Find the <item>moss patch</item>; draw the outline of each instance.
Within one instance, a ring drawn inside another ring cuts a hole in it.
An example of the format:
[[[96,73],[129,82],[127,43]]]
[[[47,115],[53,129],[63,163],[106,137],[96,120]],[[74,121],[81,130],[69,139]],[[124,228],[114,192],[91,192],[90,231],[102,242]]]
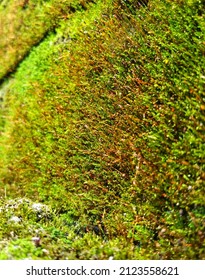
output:
[[[28,57],[22,62],[6,95],[2,116],[6,116],[6,122],[2,124],[1,147],[1,193],[4,198],[1,218],[3,246],[1,258],[84,259],[205,259],[204,240],[204,179],[205,175],[204,152],[204,101],[205,29],[203,13],[203,4],[199,1],[166,1],[152,1],[138,9],[131,3],[125,5],[124,1],[100,1],[84,9],[75,9],[75,13],[67,18],[62,18],[57,27],[39,45],[32,49]],[[8,200],[15,197],[46,205],[51,216],[40,219],[38,224],[42,230],[39,234],[42,243],[38,246],[31,241],[37,226],[36,217],[28,205],[19,210],[22,214],[6,212]],[[21,227],[21,220],[8,227],[3,226],[7,219],[21,216],[26,226]],[[17,235],[11,236],[12,230]],[[15,251],[16,245],[19,251]]]

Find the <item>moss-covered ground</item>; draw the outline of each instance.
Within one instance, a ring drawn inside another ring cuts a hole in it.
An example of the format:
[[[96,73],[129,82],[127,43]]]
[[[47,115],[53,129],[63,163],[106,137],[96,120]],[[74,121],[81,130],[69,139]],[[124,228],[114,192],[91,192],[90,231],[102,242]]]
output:
[[[200,0],[157,0],[143,1],[103,0],[95,1],[22,1],[0,1],[0,78],[2,83],[0,90],[0,236],[0,259],[205,259],[205,189],[205,39],[204,2]]]

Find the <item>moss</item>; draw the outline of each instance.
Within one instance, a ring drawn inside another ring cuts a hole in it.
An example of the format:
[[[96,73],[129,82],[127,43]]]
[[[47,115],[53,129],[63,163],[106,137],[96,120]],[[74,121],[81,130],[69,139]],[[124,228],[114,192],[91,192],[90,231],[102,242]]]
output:
[[[84,1],[82,5],[80,1],[73,0],[65,1],[59,1],[53,0],[43,1],[39,0],[35,1],[31,0],[27,1],[23,0],[10,0],[5,3],[0,3],[1,31],[0,46],[1,44],[0,56],[1,58],[0,63],[2,66],[0,70],[0,82],[7,76],[15,70],[18,65],[28,54],[32,46],[38,45],[45,37],[57,27],[60,21],[65,20],[70,17],[73,12],[86,6],[89,1]]]
[[[1,176],[2,213],[1,218],[3,247],[0,258],[69,259],[204,259],[204,200],[203,181],[205,172],[204,153],[204,23],[200,1],[170,1],[149,1],[148,5],[137,9],[122,6],[122,1],[99,1],[88,6],[74,9],[72,14],[65,18],[64,8],[52,17],[58,22],[38,46],[29,45],[30,52],[20,65],[14,76],[4,101],[5,110],[1,113],[5,120],[2,124],[1,145]],[[15,197],[28,200],[28,204],[23,207],[7,211],[8,200]],[[30,206],[37,203],[43,204],[48,213],[39,218]],[[45,3],[51,10],[57,5],[54,0]],[[41,245],[37,246],[32,241],[32,237],[40,237]],[[13,224],[2,226],[13,217]],[[20,249],[18,253],[14,250],[15,246]],[[68,5],[62,1],[58,5]],[[21,222],[16,222],[19,217]]]

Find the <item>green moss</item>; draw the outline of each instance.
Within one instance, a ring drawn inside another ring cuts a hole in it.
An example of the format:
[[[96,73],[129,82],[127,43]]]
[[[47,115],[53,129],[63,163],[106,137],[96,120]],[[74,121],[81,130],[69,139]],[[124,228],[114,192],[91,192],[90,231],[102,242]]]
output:
[[[77,0],[61,1],[52,0],[42,1],[10,0],[5,3],[1,1],[0,6],[0,14],[1,20],[0,43],[1,47],[0,52],[0,62],[1,66],[0,71],[0,82],[7,76],[15,70],[18,65],[28,54],[31,48],[32,47],[38,44],[47,36],[49,32],[54,31],[59,24],[59,22],[68,19],[73,12],[80,9],[86,9],[87,5],[90,1],[84,1],[82,2]]]
[[[1,258],[78,259],[204,259],[204,216],[205,212],[203,182],[205,172],[204,155],[204,28],[203,9],[200,1],[170,1],[149,1],[148,7],[138,9],[130,4],[128,8],[120,1],[100,1],[85,8],[76,9],[72,16],[64,18],[64,11],[59,12],[60,21],[55,29],[38,46],[34,47],[18,68],[4,102],[5,109],[2,113],[6,121],[2,123],[1,148],[1,194],[4,199],[2,209],[6,209],[9,198],[22,197],[30,200],[29,204],[13,212],[2,210],[1,225],[13,217],[23,217],[23,223],[10,224],[2,230],[3,245]],[[45,204],[50,211],[38,220],[30,205],[35,202]],[[35,247],[31,240],[34,234],[37,229],[42,242],[40,247]],[[15,253],[15,245],[20,246],[19,253]],[[51,1],[48,7],[52,8],[56,5]]]

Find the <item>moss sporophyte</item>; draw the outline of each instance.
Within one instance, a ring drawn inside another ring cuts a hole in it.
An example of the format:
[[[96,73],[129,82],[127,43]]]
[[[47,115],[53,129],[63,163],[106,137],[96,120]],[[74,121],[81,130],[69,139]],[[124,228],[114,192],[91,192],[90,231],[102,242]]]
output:
[[[205,162],[204,126],[205,118],[204,74],[205,34],[204,13],[205,9],[203,1],[167,0],[133,1],[114,0],[84,1],[57,1],[9,0],[0,2],[1,27],[0,32],[0,181],[0,259],[164,259],[204,259],[204,225],[205,205],[204,196]]]

